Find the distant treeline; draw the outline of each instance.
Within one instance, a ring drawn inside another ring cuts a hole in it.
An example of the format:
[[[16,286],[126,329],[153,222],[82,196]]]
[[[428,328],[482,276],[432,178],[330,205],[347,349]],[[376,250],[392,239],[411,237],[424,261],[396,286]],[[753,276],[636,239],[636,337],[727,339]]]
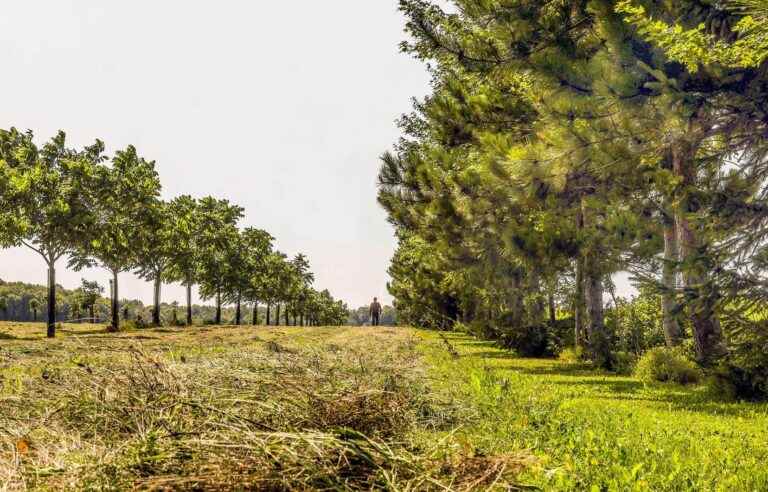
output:
[[[45,321],[44,311],[47,300],[47,287],[20,282],[6,282],[0,278],[0,321],[11,321],[22,322]],[[82,287],[75,289],[67,289],[57,284],[57,297],[56,301],[57,319],[63,322],[92,322],[88,294]],[[128,320],[149,322],[152,318],[153,305],[134,299],[124,299],[120,301],[122,309],[122,315]],[[162,324],[174,324],[174,320],[181,323],[186,315],[185,309],[176,303],[161,303],[160,308]],[[110,298],[100,296],[95,299],[93,314],[94,323],[110,323]],[[193,324],[207,324],[216,318],[216,307],[196,304],[192,306]],[[223,323],[230,323],[235,320],[236,312],[235,307],[223,307],[222,312]],[[266,320],[266,307],[258,307],[259,318],[262,322]]]

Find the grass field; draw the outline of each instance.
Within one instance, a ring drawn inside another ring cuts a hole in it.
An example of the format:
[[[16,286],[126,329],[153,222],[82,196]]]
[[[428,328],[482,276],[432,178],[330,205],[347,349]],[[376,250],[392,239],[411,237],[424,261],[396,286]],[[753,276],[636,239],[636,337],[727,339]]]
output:
[[[704,387],[647,386],[631,378],[601,374],[584,367],[551,360],[523,360],[467,336],[398,328],[318,328],[212,327],[106,334],[101,326],[67,325],[56,340],[44,340],[42,325],[0,323],[0,490],[123,489],[294,490],[328,489],[449,490],[524,489],[565,490],[768,490],[768,405],[712,401]]]

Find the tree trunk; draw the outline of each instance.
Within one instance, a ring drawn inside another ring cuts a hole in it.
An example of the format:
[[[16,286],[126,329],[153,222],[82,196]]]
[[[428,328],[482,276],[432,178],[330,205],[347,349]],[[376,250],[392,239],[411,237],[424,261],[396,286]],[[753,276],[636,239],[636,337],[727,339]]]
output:
[[[612,365],[611,348],[611,340],[604,321],[604,314],[603,299],[604,287],[597,256],[593,253],[588,253],[585,263],[585,293],[587,320],[587,338],[593,360],[598,366],[610,369]]]
[[[585,297],[584,292],[584,259],[581,253],[576,257],[575,274],[575,290],[574,313],[574,346],[577,348],[583,346],[584,336],[584,301]],[[580,209],[577,213],[576,221],[578,230],[580,234],[584,231],[584,220],[583,211]]]
[[[221,293],[220,288],[217,288],[216,299],[216,305],[215,324],[220,326],[221,322],[222,315],[221,302]]]
[[[55,269],[55,265],[53,261],[49,261],[48,278],[48,304],[47,333],[47,338],[54,338],[56,334],[56,288]]]
[[[576,260],[575,290],[574,303],[574,343],[575,347],[579,347],[583,346],[584,338],[584,327],[585,323],[584,314],[585,309],[584,304],[585,297],[584,290],[584,260],[580,255]]]
[[[90,304],[89,309],[89,313],[92,325],[96,323],[95,314],[95,304]]]
[[[284,316],[285,326],[290,326],[289,319],[289,312],[288,305],[287,303],[284,307]]]
[[[550,290],[547,294],[547,298],[549,319],[550,328],[554,329],[556,325],[556,306],[553,293]]]
[[[590,245],[584,253],[584,294],[587,318],[587,342],[593,362],[600,367],[608,369],[612,368],[613,362],[611,354],[611,338],[604,321],[604,313],[603,296],[604,292],[603,275],[600,266],[599,252],[594,245]],[[590,223],[586,203],[582,197],[581,227],[586,228]]]
[[[258,324],[258,302],[254,300],[252,319],[252,325],[257,326]]]
[[[187,305],[187,311],[186,315],[187,319],[186,321],[188,326],[191,326],[193,322],[192,317],[192,296],[191,292],[192,288],[192,281],[188,277],[186,285]]]
[[[533,312],[529,312],[529,319],[531,326],[541,326],[545,316],[545,296],[542,294],[540,274],[535,268],[530,270],[530,287],[535,296],[533,304]]]
[[[239,293],[238,294],[236,304],[236,314],[235,325],[240,327],[241,323],[241,297]]]
[[[152,316],[153,316],[152,322],[154,326],[160,326],[161,322],[160,317],[160,309],[161,287],[162,283],[160,274],[158,273],[154,282],[154,303]]]
[[[266,314],[266,326],[270,326],[271,320],[271,303],[267,303]]]
[[[676,291],[677,287],[676,274],[678,259],[678,247],[675,226],[675,222],[672,217],[668,216],[664,218],[664,240],[665,244],[663,269],[662,276],[663,291],[661,296],[662,300],[663,328],[667,346],[672,347],[680,344],[682,337],[681,328],[677,316],[678,308],[676,298]]]
[[[118,272],[115,270],[112,271],[113,277],[112,302],[112,315],[111,330],[115,332],[119,331],[119,309]]]
[[[304,313],[302,312],[300,315],[300,326],[304,327],[305,326],[304,322],[305,323]]]
[[[37,309],[33,309],[33,321],[36,322],[37,320]]]
[[[695,211],[696,207],[692,200],[691,190],[696,186],[695,156],[699,145],[681,141],[672,148],[673,169],[676,176],[680,178],[683,196],[679,197],[675,217],[680,258],[683,265],[683,283],[687,294],[694,298],[689,304],[694,335],[695,347],[698,361],[702,364],[709,365],[723,353],[722,336],[719,320],[715,311],[716,293],[707,290],[706,279],[708,267],[699,256],[701,245],[697,232],[689,221],[688,214]]]
[[[278,303],[276,305],[276,317],[275,326],[279,326],[280,324],[280,319],[281,305],[282,304]]]

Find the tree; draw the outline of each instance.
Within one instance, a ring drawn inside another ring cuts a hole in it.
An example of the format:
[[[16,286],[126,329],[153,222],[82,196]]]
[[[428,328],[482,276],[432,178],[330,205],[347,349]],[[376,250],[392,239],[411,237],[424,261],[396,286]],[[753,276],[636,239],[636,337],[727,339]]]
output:
[[[293,275],[289,295],[290,303],[295,325],[297,324],[297,316],[300,315],[302,319],[302,325],[306,307],[305,304],[308,297],[308,293],[314,280],[314,275],[311,271],[308,259],[304,254],[299,253],[291,260],[290,264]]]
[[[233,237],[228,249],[229,253],[226,263],[225,286],[222,293],[225,302],[236,304],[235,324],[240,326],[242,318],[241,304],[244,299],[250,300],[256,303],[258,299],[258,292],[259,286],[254,284],[263,276],[265,257],[271,250],[274,238],[265,231],[253,228],[246,228]]]
[[[272,319],[272,308],[274,304],[278,306],[283,294],[287,266],[286,257],[284,254],[278,251],[274,251],[266,256],[264,268],[264,273],[260,287],[259,286],[261,300],[267,303],[266,320],[266,324],[270,326]],[[279,323],[279,306],[275,318],[278,325]]]
[[[237,223],[243,217],[243,209],[237,205],[232,205],[226,200],[221,200],[210,197],[205,197],[199,201],[198,216],[197,244],[200,245],[197,249],[200,267],[199,274],[200,294],[204,301],[215,297],[216,305],[215,324],[221,324],[221,317],[222,297],[227,285],[227,276],[230,272],[229,262],[238,239]]]
[[[657,22],[681,25],[670,32],[684,38],[685,30],[697,25],[717,42],[733,42],[730,26],[750,24],[739,12],[729,12],[698,2],[645,2],[639,11],[629,2],[493,2],[457,0],[455,12],[447,13],[432,1],[406,0],[401,2],[413,40],[402,48],[433,64],[435,94],[417,106],[417,116],[403,119],[403,129],[413,139],[400,142],[396,158],[385,158],[381,178],[381,200],[396,226],[417,234],[446,258],[447,280],[468,290],[466,305],[507,306],[519,314],[526,303],[518,287],[530,290],[536,305],[541,275],[563,275],[560,258],[572,258],[575,272],[576,340],[582,336],[581,312],[587,313],[586,336],[593,358],[610,365],[610,337],[603,322],[602,281],[618,268],[649,270],[662,250],[665,273],[652,272],[665,300],[666,326],[674,344],[677,288],[673,279],[681,273],[687,309],[693,325],[699,359],[706,364],[720,353],[718,318],[727,284],[732,292],[756,288],[757,279],[724,267],[737,249],[718,247],[728,235],[722,215],[750,209],[746,202],[760,197],[744,177],[722,171],[732,156],[740,156],[753,182],[763,182],[760,134],[765,122],[758,101],[765,97],[765,73],[754,66],[764,64],[762,57],[734,70],[723,66],[695,70],[685,64],[676,45],[660,42],[670,33]],[[479,274],[498,259],[509,266],[513,295],[503,303],[496,299],[504,276],[492,274],[484,286]],[[574,221],[571,237],[541,235],[544,217]],[[751,220],[763,220],[754,206]],[[661,228],[667,240],[659,242]]]
[[[137,234],[142,238],[138,241],[137,262],[137,273],[139,277],[153,282],[153,297],[152,324],[158,327],[161,323],[160,310],[162,281],[169,277],[169,272],[175,256],[179,254],[175,240],[181,234],[172,230],[175,224],[170,205],[160,200],[156,200],[146,207],[141,217],[141,221],[136,227]]]
[[[170,264],[167,273],[169,281],[177,281],[182,283],[187,289],[186,321],[187,325],[192,326],[192,297],[191,293],[192,287],[198,277],[200,265],[200,258],[198,249],[199,231],[199,219],[198,202],[190,196],[182,195],[171,201],[168,205],[168,217],[171,222],[168,226],[168,244],[172,245],[169,251],[170,255]]]
[[[96,323],[95,308],[97,302],[101,299],[104,289],[97,281],[88,281],[84,279],[81,279],[81,286],[79,290],[81,303],[83,308],[88,310],[91,323]]]
[[[39,307],[40,309],[40,304],[39,300],[35,298],[31,298],[29,301],[29,307],[31,311],[32,309],[33,315],[33,321],[36,322],[37,320],[37,314]]]
[[[33,136],[30,132],[21,134],[15,127],[8,130],[0,130],[0,248],[18,245],[23,235],[27,221],[20,200],[29,189],[30,181],[30,175],[28,171],[32,164],[30,156],[21,150],[30,147]]]
[[[258,325],[258,312],[259,302],[265,300],[267,295],[266,291],[269,280],[269,266],[270,258],[273,253],[273,247],[274,237],[265,231],[251,228],[245,230],[242,234],[247,260],[241,272],[239,277],[235,283],[239,289],[239,294],[242,298],[252,303],[252,325]]]
[[[7,298],[8,297],[2,296],[4,297],[0,297],[0,312],[2,312],[4,318],[7,318],[9,306],[9,302]]]
[[[12,201],[15,208],[24,218],[19,242],[39,254],[44,260],[48,268],[47,323],[47,337],[55,337],[56,325],[56,263],[62,257],[73,252],[90,233],[93,221],[91,200],[88,192],[92,189],[98,163],[102,160],[103,143],[99,141],[83,150],[77,150],[66,147],[66,135],[62,131],[39,149],[34,143],[31,131],[23,136],[13,130],[0,134],[0,159],[7,163],[14,162],[17,188]]]
[[[112,273],[111,330],[119,331],[119,300],[118,275],[136,267],[138,263],[138,253],[141,249],[144,235],[136,229],[142,227],[144,215],[156,205],[160,193],[161,187],[154,161],[148,161],[139,156],[135,147],[129,146],[124,150],[118,151],[112,159],[111,166],[99,166],[92,189],[94,198],[93,207],[94,221],[88,232],[89,241],[76,251],[69,263],[77,269],[98,265]]]

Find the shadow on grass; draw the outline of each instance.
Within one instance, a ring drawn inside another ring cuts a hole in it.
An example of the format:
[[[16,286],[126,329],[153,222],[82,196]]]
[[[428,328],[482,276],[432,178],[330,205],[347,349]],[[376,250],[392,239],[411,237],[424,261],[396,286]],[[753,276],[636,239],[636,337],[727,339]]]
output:
[[[18,337],[4,332],[0,332],[0,341],[4,340],[11,341],[38,341],[42,340],[42,338],[38,338]]]
[[[577,394],[583,394],[590,399],[605,402],[607,406],[612,402],[634,402],[651,405],[662,410],[666,409],[676,412],[684,411],[712,416],[751,418],[756,407],[727,402],[701,391],[696,391],[696,387],[688,387],[662,383],[650,385],[623,375],[597,371],[587,364],[568,364],[552,359],[521,358],[513,353],[500,348],[494,342],[479,340],[465,334],[445,334],[450,342],[457,347],[465,347],[470,350],[461,354],[461,358],[472,358],[505,362],[493,368],[499,371],[513,371],[524,375],[550,377],[561,377],[565,379],[547,381],[548,384],[574,389]],[[596,393],[589,394],[588,387],[596,388]],[[482,350],[472,351],[478,348]]]
[[[59,329],[58,331],[67,335],[68,336],[81,336],[98,335],[108,333],[108,332],[104,327],[103,329],[83,330],[71,330]]]

